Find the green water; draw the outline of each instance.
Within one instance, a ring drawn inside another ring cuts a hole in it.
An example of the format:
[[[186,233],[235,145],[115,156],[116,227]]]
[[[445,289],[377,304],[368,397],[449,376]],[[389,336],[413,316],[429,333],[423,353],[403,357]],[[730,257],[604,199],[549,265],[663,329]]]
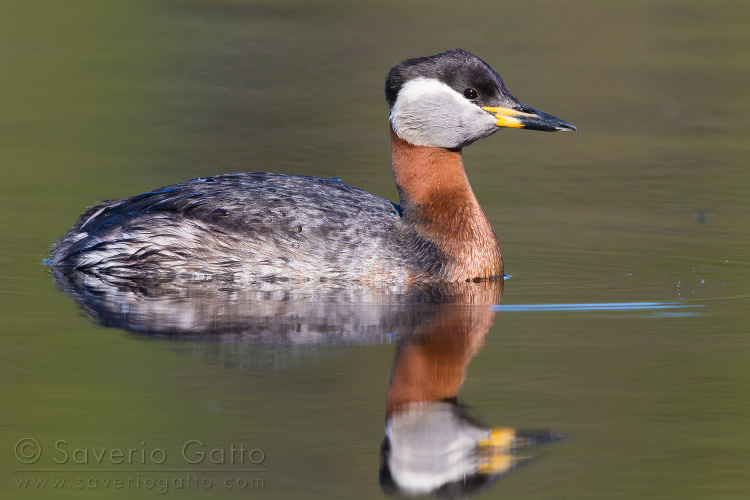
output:
[[[245,479],[263,478],[263,488],[170,488],[175,498],[261,497],[276,498],[382,498],[378,477],[387,395],[395,351],[391,328],[374,320],[367,342],[285,345],[153,339],[94,324],[55,284],[41,262],[48,247],[94,201],[125,196],[200,175],[257,170],[334,177],[395,200],[383,82],[388,69],[399,60],[461,46],[490,62],[521,101],[577,125],[577,135],[506,130],[465,150],[464,158],[475,193],[499,235],[508,272],[499,313],[470,365],[458,399],[488,426],[561,430],[571,439],[535,450],[540,459],[501,479],[484,493],[485,498],[744,498],[750,488],[747,457],[750,452],[750,235],[750,141],[750,3],[648,1],[644,2],[382,2],[367,4],[334,1],[0,2],[0,333],[0,395],[0,490],[9,498],[105,498],[160,497],[159,487],[103,487],[101,479],[146,479],[152,450],[163,450],[176,467],[185,444],[200,439],[206,452],[240,445],[263,452],[262,471],[243,472]],[[694,307],[660,310],[515,311],[514,305],[663,302]],[[65,462],[62,450],[137,450],[129,466],[89,464]],[[23,464],[13,449],[24,438],[34,438],[44,450],[38,463]],[[64,488],[16,486],[26,478],[67,477]],[[215,487],[230,472],[205,471]]]

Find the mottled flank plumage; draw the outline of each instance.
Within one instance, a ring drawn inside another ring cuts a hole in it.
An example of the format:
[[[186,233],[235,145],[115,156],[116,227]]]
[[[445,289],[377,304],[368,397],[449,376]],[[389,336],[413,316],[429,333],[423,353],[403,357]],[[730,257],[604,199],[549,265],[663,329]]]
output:
[[[121,200],[103,202],[84,213],[70,232],[55,245],[50,264],[118,276],[157,279],[295,279],[301,277],[320,280],[399,281],[422,279],[440,268],[441,258],[434,247],[419,240],[415,232],[401,223],[400,207],[385,199],[339,181],[312,177],[264,173],[239,173],[194,179]]]
[[[84,213],[74,227],[52,247],[50,265],[73,268],[93,275],[149,280],[229,280],[233,281],[294,280],[380,282],[465,281],[503,277],[503,263],[497,237],[468,184],[460,149],[505,127],[552,131],[576,129],[572,125],[522,104],[508,90],[501,78],[483,61],[469,52],[456,49],[433,56],[407,60],[391,69],[386,81],[386,99],[390,107],[393,171],[402,206],[336,180],[265,173],[242,173],[194,179],[121,200],[103,202]]]

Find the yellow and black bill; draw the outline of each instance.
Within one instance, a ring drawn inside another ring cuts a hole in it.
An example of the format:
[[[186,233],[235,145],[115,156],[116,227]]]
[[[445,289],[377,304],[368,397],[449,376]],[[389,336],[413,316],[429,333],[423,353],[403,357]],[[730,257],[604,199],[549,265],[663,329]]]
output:
[[[559,118],[522,104],[512,107],[483,107],[483,109],[493,114],[497,120],[497,125],[501,127],[516,128],[544,131],[578,131],[575,126]]]

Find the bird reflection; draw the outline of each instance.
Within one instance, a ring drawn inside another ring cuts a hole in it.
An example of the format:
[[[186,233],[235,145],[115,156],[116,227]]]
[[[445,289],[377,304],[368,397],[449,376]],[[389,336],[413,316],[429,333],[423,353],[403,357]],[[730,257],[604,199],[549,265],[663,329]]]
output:
[[[156,337],[173,339],[280,345],[317,345],[341,343],[355,345],[381,343],[385,332],[396,338],[412,332],[445,307],[479,302],[485,308],[499,300],[502,281],[493,282],[374,286],[352,283],[297,282],[278,280],[259,281],[250,285],[239,285],[229,282],[198,281],[194,282],[147,281],[94,275],[68,268],[50,268],[58,288],[73,299],[95,323],[101,326],[119,328]]]
[[[489,307],[500,303],[503,280],[474,282],[376,287],[353,284],[269,281],[239,287],[231,283],[198,282],[194,283],[147,282],[104,278],[69,269],[52,269],[54,280],[97,324],[174,340],[204,341],[213,346],[271,345],[312,346],[338,344],[365,345],[396,341],[397,345],[386,405],[386,431],[381,453],[380,485],[388,495],[431,495],[454,498],[474,495],[532,458],[528,447],[563,439],[564,435],[548,431],[521,431],[510,428],[487,426],[476,420],[456,399],[471,360],[480,350],[497,314]]]
[[[466,376],[467,368],[473,356],[478,353],[492,325],[495,313],[488,307],[499,302],[502,284],[492,287],[479,296],[469,293],[463,295],[463,307],[439,307],[426,321],[414,326],[412,332],[399,337],[386,406],[386,435],[382,448],[381,485],[386,493],[412,496],[423,495],[456,498],[473,495],[494,483],[499,478],[531,460],[528,447],[563,439],[564,435],[548,431],[521,431],[511,428],[491,428],[471,417],[466,408],[457,402],[457,394]],[[482,303],[491,298],[492,303]]]

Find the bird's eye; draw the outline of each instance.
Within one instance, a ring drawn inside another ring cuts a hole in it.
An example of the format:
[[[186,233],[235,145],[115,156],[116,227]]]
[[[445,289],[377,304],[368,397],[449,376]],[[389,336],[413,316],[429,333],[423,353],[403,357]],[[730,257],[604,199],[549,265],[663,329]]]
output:
[[[473,88],[466,88],[463,93],[464,97],[470,100],[476,99],[478,96],[478,91]]]

